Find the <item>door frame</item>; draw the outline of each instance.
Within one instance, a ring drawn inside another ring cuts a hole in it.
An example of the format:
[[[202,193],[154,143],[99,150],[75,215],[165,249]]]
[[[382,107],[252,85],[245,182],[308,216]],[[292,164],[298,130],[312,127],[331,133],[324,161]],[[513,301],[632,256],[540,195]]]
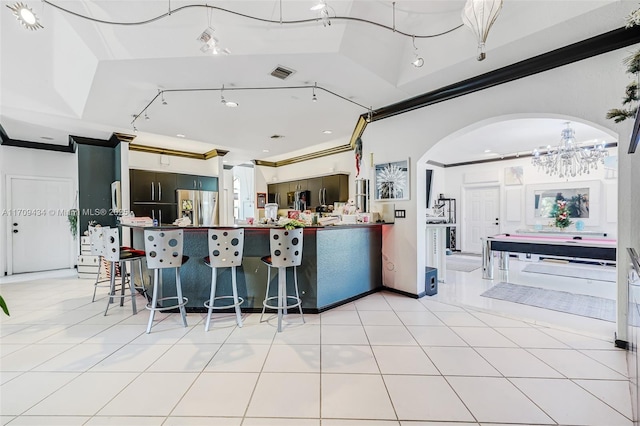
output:
[[[467,244],[466,237],[467,228],[466,213],[467,191],[484,188],[494,188],[498,190],[498,208],[500,217],[502,217],[503,195],[501,189],[502,187],[500,183],[479,183],[475,184],[461,185],[460,222],[459,220],[460,230],[460,234],[456,235],[459,242],[462,236],[461,252],[467,252]],[[499,232],[502,232],[502,219],[499,222]]]
[[[5,187],[6,191],[6,210],[10,212],[13,208],[12,203],[12,185],[13,181],[18,179],[25,180],[54,181],[70,183],[70,192],[68,202],[71,210],[73,203],[73,199],[75,192],[74,180],[71,178],[39,176],[26,175],[6,175]],[[8,276],[13,274],[13,235],[11,222],[13,215],[6,215],[5,221],[6,239],[6,271]],[[68,257],[69,262],[68,266],[70,269],[75,266],[74,253],[77,253],[77,244],[72,243],[69,250]],[[78,230],[77,238],[81,238],[82,233]]]

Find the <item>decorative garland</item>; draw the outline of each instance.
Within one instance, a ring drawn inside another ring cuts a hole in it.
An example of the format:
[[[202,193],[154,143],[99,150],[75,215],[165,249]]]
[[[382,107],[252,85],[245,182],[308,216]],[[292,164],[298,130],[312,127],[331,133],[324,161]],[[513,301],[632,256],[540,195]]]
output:
[[[626,73],[633,75],[637,79],[628,84],[625,90],[625,95],[622,103],[624,108],[614,108],[609,110],[606,115],[606,119],[612,119],[617,123],[621,122],[629,118],[633,118],[636,116],[638,109],[637,103],[640,99],[638,88],[638,79],[640,75],[640,49],[622,61],[627,66]],[[630,28],[640,24],[640,9],[637,9],[625,18],[627,23],[625,28]],[[631,106],[635,104],[637,106]]]

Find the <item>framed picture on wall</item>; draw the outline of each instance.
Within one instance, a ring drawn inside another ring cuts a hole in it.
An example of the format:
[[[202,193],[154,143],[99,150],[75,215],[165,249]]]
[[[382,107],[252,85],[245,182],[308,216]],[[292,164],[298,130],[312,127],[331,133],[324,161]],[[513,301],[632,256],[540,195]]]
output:
[[[256,205],[258,209],[263,209],[265,206],[267,198],[267,194],[265,193],[257,193],[257,200]]]
[[[374,197],[377,201],[394,200],[410,200],[410,186],[409,163],[409,159],[400,161],[375,164],[374,169],[375,174]]]

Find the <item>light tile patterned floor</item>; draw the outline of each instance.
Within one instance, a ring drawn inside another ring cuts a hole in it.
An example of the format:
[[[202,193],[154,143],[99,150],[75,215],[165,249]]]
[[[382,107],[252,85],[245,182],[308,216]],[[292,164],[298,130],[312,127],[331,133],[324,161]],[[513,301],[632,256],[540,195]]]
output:
[[[284,333],[276,333],[274,321],[259,324],[259,315],[244,315],[244,328],[237,328],[233,315],[216,316],[211,332],[204,332],[203,314],[188,314],[189,328],[182,328],[178,314],[161,314],[150,335],[145,335],[146,310],[132,316],[130,305],[111,307],[104,317],[105,289],[95,303],[91,303],[92,281],[61,276],[21,282],[14,279],[1,282],[0,292],[10,305],[11,317],[0,316],[0,423],[12,425],[68,425],[363,426],[549,425],[632,425],[625,352],[614,348],[613,342],[536,324],[456,305],[431,297],[416,300],[388,292],[378,293],[319,315],[306,315],[307,323],[302,325],[297,314],[287,318]]]

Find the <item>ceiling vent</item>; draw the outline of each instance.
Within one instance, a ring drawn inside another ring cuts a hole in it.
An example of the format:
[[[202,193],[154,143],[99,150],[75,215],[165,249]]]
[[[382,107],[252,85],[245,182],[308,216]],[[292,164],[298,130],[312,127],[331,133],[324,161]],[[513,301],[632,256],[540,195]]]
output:
[[[283,80],[287,79],[291,74],[295,73],[295,71],[293,70],[288,69],[281,66],[277,66],[270,74],[270,75]]]

